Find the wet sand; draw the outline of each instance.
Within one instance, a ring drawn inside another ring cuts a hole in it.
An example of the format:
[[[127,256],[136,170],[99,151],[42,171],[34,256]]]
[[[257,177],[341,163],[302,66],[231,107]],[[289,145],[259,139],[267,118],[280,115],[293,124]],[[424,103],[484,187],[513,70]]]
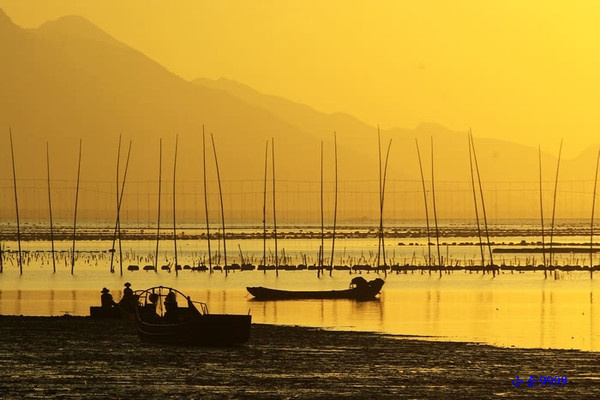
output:
[[[369,333],[332,331],[309,328],[254,324],[248,345],[225,348],[159,346],[140,342],[130,321],[98,321],[85,317],[24,317],[0,316],[0,399],[40,398],[137,399],[239,399],[344,398],[348,399],[415,398],[600,398],[600,353],[569,350],[509,349],[477,344],[433,341]],[[515,388],[512,383],[517,375],[525,381],[531,376],[566,376],[569,382],[563,387],[528,387],[526,382]]]

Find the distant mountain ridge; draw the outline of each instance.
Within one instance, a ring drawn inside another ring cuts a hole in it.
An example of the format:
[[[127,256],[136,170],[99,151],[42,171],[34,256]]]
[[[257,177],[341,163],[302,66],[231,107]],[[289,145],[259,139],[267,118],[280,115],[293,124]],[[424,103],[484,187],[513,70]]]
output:
[[[118,135],[123,134],[124,143],[133,140],[132,158],[128,180],[155,182],[158,165],[158,142],[163,137],[163,166],[171,165],[175,135],[179,133],[178,181],[189,182],[201,180],[202,130],[206,132],[207,147],[211,151],[210,134],[213,134],[218,152],[222,180],[263,181],[266,140],[275,139],[277,180],[317,182],[320,178],[320,142],[324,142],[325,180],[333,180],[333,131],[337,133],[340,180],[356,182],[357,191],[362,190],[362,181],[377,181],[379,176],[377,129],[347,114],[339,113],[327,114],[281,97],[265,95],[247,86],[228,79],[186,81],[143,54],[121,42],[82,17],[70,16],[45,23],[38,29],[21,29],[0,11],[0,89],[0,161],[0,180],[9,181],[11,172],[8,135],[8,127],[13,131],[17,169],[21,179],[42,179],[46,176],[45,143],[49,142],[53,175],[68,181],[74,180],[78,141],[83,140],[82,180],[107,182],[114,179]],[[420,182],[420,175],[415,142],[418,138],[428,181],[431,167],[430,141],[433,137],[436,180],[470,182],[470,172],[466,132],[455,132],[434,124],[423,124],[413,129],[381,130],[383,152],[388,140],[392,139],[388,179],[397,181],[399,191],[403,181]],[[481,138],[485,133],[475,130],[475,140],[483,182],[505,181],[536,182],[538,177],[537,149],[513,143]],[[596,152],[588,150],[574,160],[563,160],[560,177],[564,180],[592,180]],[[544,179],[553,180],[557,149],[544,149]],[[209,162],[210,176],[214,178],[214,166]],[[582,167],[590,176],[581,173]]]

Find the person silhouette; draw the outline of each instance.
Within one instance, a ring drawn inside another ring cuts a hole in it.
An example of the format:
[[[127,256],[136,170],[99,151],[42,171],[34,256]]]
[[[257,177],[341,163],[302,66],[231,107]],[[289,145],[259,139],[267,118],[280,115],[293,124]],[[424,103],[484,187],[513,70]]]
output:
[[[117,305],[117,304],[114,300],[112,294],[109,293],[109,289],[105,288],[103,288],[101,292],[102,293],[101,298],[101,304],[102,308],[111,308]]]

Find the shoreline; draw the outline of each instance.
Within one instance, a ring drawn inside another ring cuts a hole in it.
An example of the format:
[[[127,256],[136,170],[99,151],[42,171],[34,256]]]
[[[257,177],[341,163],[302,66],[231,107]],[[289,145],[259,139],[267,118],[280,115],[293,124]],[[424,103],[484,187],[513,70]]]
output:
[[[370,332],[326,330],[319,328],[253,324],[249,344],[233,347],[184,347],[151,345],[138,340],[133,323],[125,321],[102,321],[76,316],[44,317],[0,316],[0,390],[6,398],[42,397],[47,398],[250,398],[273,399],[296,398],[447,398],[452,396],[476,398],[486,397],[537,398],[567,397],[571,398],[596,397],[600,391],[597,382],[597,366],[600,361],[600,353],[575,350],[505,348],[476,343],[450,342]],[[528,387],[526,383],[516,387],[512,383],[517,376],[525,381],[531,376],[567,376],[568,384],[563,387]]]

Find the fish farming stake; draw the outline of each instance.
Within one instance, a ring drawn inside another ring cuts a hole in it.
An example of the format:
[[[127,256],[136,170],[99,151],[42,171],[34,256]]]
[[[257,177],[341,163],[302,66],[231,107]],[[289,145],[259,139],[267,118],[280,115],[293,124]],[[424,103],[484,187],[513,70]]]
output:
[[[431,253],[431,239],[429,219],[428,206],[426,190],[421,158],[418,142],[419,141],[415,138],[416,147],[418,159],[421,178],[423,193],[424,203],[425,207],[426,221],[427,239],[428,255],[428,265],[431,265],[432,260]]]
[[[203,125],[202,140],[203,164],[203,173],[204,195],[205,208],[206,226],[207,238],[208,254],[209,270],[211,274],[213,272],[212,265],[212,259],[210,239],[210,231],[209,224],[208,205],[207,186],[206,171],[206,165],[205,136],[204,127]]]
[[[9,129],[9,133],[11,148],[12,167],[13,177],[13,183],[15,202],[16,217],[17,227],[18,255],[18,263],[21,276],[23,271],[22,268],[22,254],[21,245],[20,224],[18,204],[17,188],[16,173],[14,153],[12,134],[10,127]]]
[[[74,275],[75,255],[76,233],[77,214],[79,189],[80,179],[81,156],[82,148],[82,141],[80,138],[79,149],[78,165],[77,174],[77,178],[75,200],[74,218],[73,231],[72,256],[71,261],[71,274]]]
[[[176,135],[175,149],[173,171],[173,231],[174,251],[174,255],[175,265],[174,265],[176,276],[178,276],[178,270],[177,247],[177,243],[176,220],[176,165],[177,161],[178,139],[178,135]]]
[[[554,189],[553,200],[553,206],[551,223],[550,238],[550,255],[549,253],[550,261],[550,266],[554,265],[553,264],[553,254],[552,250],[553,246],[553,234],[555,218],[556,201],[557,193],[557,189],[560,163],[562,150],[563,140],[561,139],[558,156],[556,172]]]
[[[436,242],[438,257],[438,265],[440,273],[440,278],[442,275],[442,270],[441,272],[442,264],[442,260],[440,252],[439,243],[439,230],[438,225],[436,205],[435,190],[434,167],[434,152],[433,137],[431,137],[431,162],[432,168],[431,166],[432,180],[432,194],[434,217],[435,224]]]
[[[541,228],[541,238],[542,246],[543,262],[544,268],[547,266],[546,257],[545,243],[544,224],[543,199],[542,174],[541,146],[538,146],[539,173],[539,190],[540,194],[539,198],[540,200],[540,206]]]
[[[116,219],[111,251],[111,255],[110,272],[114,274],[114,265],[115,245],[117,238],[118,231],[119,227],[119,211],[118,213],[119,205],[119,181],[120,161],[121,147],[122,135],[119,135],[118,150],[116,165],[116,197],[117,219]]]
[[[472,186],[472,190],[476,220],[477,231],[478,235],[481,255],[482,265],[483,267],[485,264],[483,245],[481,231],[479,219],[479,215],[477,201],[476,190],[474,178],[473,163],[472,155],[471,134],[470,130],[468,134],[468,138],[470,169],[470,173]]]
[[[330,276],[332,276],[333,267],[334,261],[335,237],[336,233],[337,213],[338,197],[338,167],[337,146],[337,142],[336,133],[334,130],[334,150],[335,172],[335,185],[334,210],[333,223],[332,242],[331,261]]]
[[[471,133],[470,137],[472,150],[473,150],[473,157],[475,164],[480,194],[482,209],[483,216],[484,220],[484,225],[487,243],[490,259],[490,265],[494,266],[493,259],[488,227],[486,211],[482,185],[481,180],[477,157],[472,133]],[[493,269],[493,273],[495,276],[495,272]]]
[[[158,187],[157,224],[156,242],[155,255],[155,261],[154,265],[155,273],[157,273],[158,269],[159,246],[160,236],[160,230],[161,208],[161,199],[162,177],[162,138],[160,138],[159,143],[159,157],[158,180]]]
[[[596,165],[594,183],[593,193],[592,206],[591,214],[590,231],[590,274],[592,277],[593,259],[593,240],[594,232],[593,234],[594,223],[594,219],[595,203],[597,186],[598,178],[598,172],[600,161],[600,148],[599,148]]]
[[[272,152],[272,176],[273,210],[274,233],[275,249],[275,262],[276,276],[278,276],[278,249],[277,235],[276,212],[276,200],[275,177],[275,166],[274,143],[274,138],[272,138],[272,144],[271,148]]]
[[[220,201],[221,215],[223,234],[223,243],[224,263],[225,271],[227,276],[228,271],[227,266],[227,261],[226,238],[225,222],[224,213],[224,207],[220,175],[218,162],[216,149],[212,132],[211,134],[211,139],[215,161],[218,184]]]
[[[128,152],[127,156],[125,169],[120,194],[117,210],[117,225],[119,249],[119,253],[120,273],[121,277],[123,274],[123,265],[122,244],[122,240],[120,226],[120,212],[124,193],[125,185],[127,174],[131,151],[132,141],[130,141],[129,144]]]
[[[56,262],[54,241],[53,218],[52,214],[51,191],[50,170],[49,149],[49,145],[47,141],[46,145],[47,163],[47,181],[48,193],[49,215],[50,228],[51,244],[51,248],[53,268],[53,273],[56,273]]]
[[[262,265],[266,267],[266,235],[267,237],[266,230],[266,211],[267,189],[267,178],[268,156],[268,145],[269,143],[267,139],[266,143],[265,154],[264,184],[263,197],[263,254]],[[266,268],[264,268],[262,273],[266,274]]]
[[[320,152],[320,205],[321,227],[321,243],[320,247],[323,250],[318,253],[320,254],[319,261],[319,267],[317,275],[319,277],[322,272],[323,267],[324,237],[324,227],[323,194],[323,141],[321,141]]]

